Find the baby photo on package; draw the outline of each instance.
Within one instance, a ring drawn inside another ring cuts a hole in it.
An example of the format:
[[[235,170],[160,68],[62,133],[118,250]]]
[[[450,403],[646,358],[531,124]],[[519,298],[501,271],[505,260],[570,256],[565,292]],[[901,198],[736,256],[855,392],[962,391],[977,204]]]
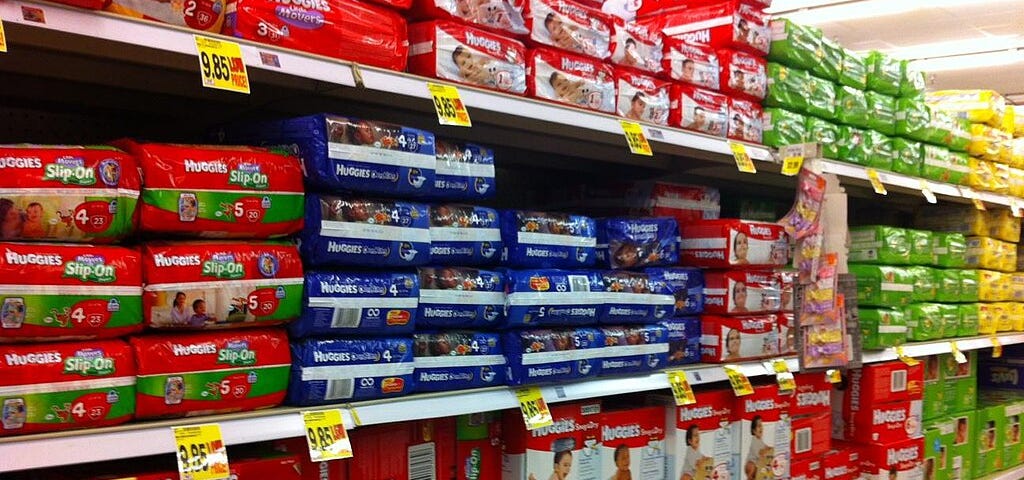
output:
[[[617,65],[637,69],[656,75],[662,71],[663,42],[661,33],[652,29],[648,29],[645,25],[631,22],[628,23],[616,17],[613,23],[612,49],[611,62]]]
[[[419,74],[515,94],[523,94],[526,90],[525,48],[520,42],[448,21],[434,21],[415,24],[410,27],[410,71]]]
[[[728,116],[728,97],[717,93],[682,84],[677,84],[672,86],[672,113],[670,122],[672,125],[717,136],[725,136]]]
[[[664,45],[664,54],[662,62],[664,70],[671,79],[714,90],[720,90],[720,64],[718,54],[709,47],[695,45],[681,39],[673,38],[666,38]]]
[[[454,20],[470,24],[511,36],[519,36],[529,33],[523,17],[523,6],[520,1],[498,0],[417,0],[412,7],[415,18],[428,18]]]
[[[529,75],[528,81],[531,91],[535,97],[579,107],[610,113],[615,112],[615,88],[612,69],[608,66],[588,58],[563,53],[555,50],[538,48],[530,52]]]
[[[526,5],[526,20],[530,33],[530,40],[537,44],[546,45],[603,60],[610,56],[611,24],[608,17],[602,12],[571,1],[563,0],[529,0]]]
[[[638,74],[622,69],[616,69],[615,76],[618,95],[617,110],[618,115],[633,120],[667,125],[670,108],[669,94],[671,86],[669,82]]]

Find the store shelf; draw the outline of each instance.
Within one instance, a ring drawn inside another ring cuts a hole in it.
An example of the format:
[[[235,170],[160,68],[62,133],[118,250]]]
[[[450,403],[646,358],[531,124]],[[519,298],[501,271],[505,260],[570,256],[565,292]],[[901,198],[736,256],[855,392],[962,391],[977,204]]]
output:
[[[912,357],[920,357],[939,354],[951,353],[951,343],[956,341],[957,347],[962,351],[979,350],[993,347],[990,335],[972,337],[945,339],[940,341],[908,343],[902,347],[905,355]],[[895,360],[898,358],[894,347],[878,351],[865,351],[862,355],[862,363],[872,363]],[[996,336],[1002,345],[1024,344],[1024,333],[1004,333]]]
[[[518,407],[518,403],[511,389],[504,387],[486,389],[427,394],[325,407],[298,408],[286,407],[256,412],[136,423],[115,427],[5,438],[0,438],[0,473],[22,470],[170,453],[175,450],[170,427],[183,425],[219,423],[225,443],[232,445],[303,436],[305,432],[299,411],[341,407],[347,428],[363,426],[498,410]],[[644,376],[604,378],[541,388],[545,398],[550,404],[622,394],[662,390],[669,388],[665,372],[656,372]],[[698,364],[684,368],[691,386],[728,380],[721,365]],[[767,370],[759,361],[739,364],[742,371],[749,377],[766,376]],[[794,357],[786,360],[792,372],[798,370],[798,362]]]
[[[1021,465],[984,477],[978,480],[1019,480],[1024,478],[1024,465]]]

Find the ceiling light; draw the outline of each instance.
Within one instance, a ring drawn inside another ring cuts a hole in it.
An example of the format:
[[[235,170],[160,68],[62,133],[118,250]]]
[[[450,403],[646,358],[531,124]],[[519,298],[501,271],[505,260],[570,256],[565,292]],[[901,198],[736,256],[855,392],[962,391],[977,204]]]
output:
[[[963,70],[1008,65],[1024,62],[1024,51],[1018,50],[1008,50],[967,55],[951,56],[925,59],[912,62],[911,66],[920,71],[931,72],[959,70]]]
[[[773,14],[784,16],[797,23],[814,25],[902,14],[926,8],[937,8],[967,6],[981,6],[987,4],[1010,2],[1018,0],[858,0],[841,2],[824,0],[776,0],[770,10]]]
[[[1019,35],[1007,35],[1003,36],[992,36],[972,39],[922,44],[885,50],[884,52],[896,58],[909,60],[942,57],[957,56],[1014,49],[1024,47],[1024,39]]]

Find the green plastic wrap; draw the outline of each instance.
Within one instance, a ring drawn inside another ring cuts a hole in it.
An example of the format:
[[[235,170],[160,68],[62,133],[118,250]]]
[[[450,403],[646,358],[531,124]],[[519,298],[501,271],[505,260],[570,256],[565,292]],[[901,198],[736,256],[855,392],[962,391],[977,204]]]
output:
[[[896,137],[892,139],[893,151],[893,164],[892,169],[894,172],[912,176],[921,176],[921,169],[923,160],[922,153],[922,145],[918,142],[913,141],[902,138]]]
[[[840,127],[828,121],[820,119],[816,117],[807,117],[806,134],[806,142],[817,143],[821,146],[822,157],[829,159],[839,159],[839,151],[838,140]]]
[[[779,107],[802,113],[806,112],[810,75],[804,70],[790,68],[774,62],[769,62],[767,70],[768,84],[767,94],[763,102],[765,107]]]
[[[969,162],[970,158],[968,154],[964,152],[958,152],[950,151],[948,157],[949,164],[947,168],[948,174],[946,175],[948,183],[962,185],[966,183],[970,169]]]
[[[912,302],[928,302],[935,301],[937,293],[937,286],[934,273],[930,267],[920,266],[907,267],[908,272],[914,276],[914,286]]]
[[[934,269],[935,281],[937,287],[936,302],[953,303],[959,302],[961,297],[960,273],[960,269]]]
[[[843,61],[843,51],[841,47],[838,43],[827,38],[820,39],[821,47],[818,51],[819,54],[817,60],[811,67],[811,73],[819,77],[835,82],[839,82]]]
[[[891,265],[904,265],[909,264],[911,249],[910,239],[906,229],[888,226],[876,225],[874,226],[866,226],[850,227],[849,231],[850,243],[850,262],[859,263],[873,263]]]
[[[959,270],[960,288],[959,302],[965,303],[978,302],[979,300],[979,274],[977,270],[971,269],[964,269]]]
[[[817,53],[821,47],[821,31],[814,27],[796,24],[785,18],[772,20],[772,40],[768,57],[770,61],[781,63],[790,67],[808,70],[818,62]]]
[[[763,141],[764,145],[777,148],[781,146],[805,143],[807,118],[803,115],[778,108],[765,108],[763,116]]]
[[[959,316],[960,316],[957,336],[975,336],[979,334],[979,313],[977,304],[972,303],[968,304],[962,304],[958,306]]]
[[[844,125],[839,127],[838,146],[839,160],[860,165],[867,165],[867,135],[866,131],[861,129]]]
[[[836,91],[835,112],[835,118],[839,123],[863,128],[868,125],[870,112],[869,111],[866,97],[863,91],[846,86],[840,88]]]
[[[807,87],[807,100],[806,113],[828,120],[832,120],[835,115],[836,105],[836,101],[835,97],[836,93],[835,86],[831,81],[809,75]]]
[[[892,96],[898,96],[900,92],[900,84],[902,75],[899,62],[885,54],[877,51],[872,51],[867,56],[866,63],[868,68],[867,89],[880,93]]]
[[[865,90],[867,87],[867,74],[868,70],[866,60],[858,54],[845,49],[843,51],[843,62],[840,74],[839,83],[860,90]]]
[[[858,306],[872,306],[902,308],[912,301],[914,279],[905,269],[900,267],[859,264],[849,264],[849,272],[857,277]]]
[[[925,73],[915,69],[911,66],[911,62],[906,60],[900,61],[901,77],[899,96],[905,98],[923,98],[927,84],[927,78]]]
[[[867,350],[880,350],[905,344],[907,327],[903,311],[889,308],[858,308],[860,326],[862,334],[862,349]]]
[[[944,324],[941,317],[942,305],[934,303],[918,303],[907,306],[904,310],[905,317],[907,324],[907,340],[914,341],[924,341],[944,338]]]
[[[960,233],[931,232],[933,260],[932,264],[940,267],[953,268],[962,268],[966,263],[966,254],[967,246],[966,237]],[[959,292],[956,297],[959,298]]]
[[[950,151],[946,148],[923,143],[922,148],[922,153],[921,176],[927,179],[936,181],[949,183],[953,172],[950,168],[951,164],[950,157]]]
[[[893,97],[870,91],[865,93],[869,115],[868,120],[868,127],[890,136],[896,135],[896,99]]]
[[[942,334],[942,338],[947,338],[956,337],[958,334],[960,325],[960,315],[958,306],[954,305],[940,304],[939,309],[940,321]]]
[[[930,129],[931,111],[927,104],[918,99],[910,98],[901,98],[897,100],[895,117],[896,119],[896,135],[922,142],[931,141]]]
[[[893,147],[891,138],[881,133],[874,130],[865,130],[865,148],[867,152],[867,165],[873,168],[887,170],[891,170],[893,163]]]
[[[928,142],[939,145],[943,145],[954,151],[963,152],[967,151],[971,141],[970,123],[965,120],[960,119],[947,112],[934,109],[931,109],[931,119],[929,125],[929,135]]]
[[[930,231],[913,229],[905,229],[910,247],[909,260],[910,264],[915,265],[927,265],[931,264],[933,256],[932,245],[932,235]]]

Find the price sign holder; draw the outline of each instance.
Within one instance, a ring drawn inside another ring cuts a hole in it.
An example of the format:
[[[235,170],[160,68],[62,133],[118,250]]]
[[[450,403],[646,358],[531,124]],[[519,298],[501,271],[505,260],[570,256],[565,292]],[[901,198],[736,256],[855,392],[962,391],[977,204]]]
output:
[[[644,134],[641,126],[637,123],[624,120],[619,120],[631,152],[637,155],[653,156],[653,152],[649,143]]]
[[[1002,357],[1003,353],[1003,347],[999,340],[999,338],[995,335],[990,336],[990,340],[993,346],[992,358],[998,358]]]
[[[986,211],[987,207],[981,199],[978,193],[972,189],[968,188],[958,187],[962,197],[966,198],[971,200],[975,208],[980,211]]]
[[[885,187],[880,178],[879,174],[876,169],[871,168],[867,168],[865,171],[875,193],[881,195],[887,195],[887,191]]]
[[[821,156],[819,143],[804,143],[802,144],[787,145],[780,148],[779,153],[782,163],[781,173],[786,176],[794,176],[799,173],[806,158],[817,158]]]
[[[920,182],[920,188],[922,193],[926,200],[930,204],[937,204],[937,199],[935,195],[927,181],[922,179]]]
[[[333,410],[311,411],[301,412],[307,439],[311,461],[317,462],[349,458],[353,457],[351,443],[344,425],[341,409],[332,409]]]
[[[899,360],[903,362],[908,366],[913,367],[920,364],[920,361],[912,357],[906,355],[904,351],[902,346],[898,346],[894,349]]]
[[[795,392],[796,387],[794,375],[789,369],[787,362],[783,359],[777,359],[764,362],[764,365],[769,374],[774,374],[779,387],[780,394],[787,395]]]
[[[1019,199],[1015,198],[1010,198],[1010,209],[1013,217],[1020,218],[1024,217],[1024,208],[1021,204]]]
[[[956,342],[950,342],[950,346],[952,354],[955,360],[959,364],[964,364],[968,361],[965,355],[960,349]]]
[[[742,372],[738,366],[734,365],[724,365],[723,368],[728,378],[735,395],[738,397],[750,395],[754,393],[753,387],[746,375]]]
[[[2,19],[0,19],[0,53],[4,53],[8,52],[5,33]]]
[[[690,405],[696,403],[695,395],[692,388],[688,382],[685,371],[668,371],[667,377],[677,406],[681,406]]]
[[[830,369],[826,371],[826,377],[829,383],[833,384],[837,384],[842,382],[842,376],[840,370],[836,369]]]
[[[735,142],[729,142],[729,146],[732,153],[738,169],[740,172],[745,173],[756,174],[757,172],[756,168],[752,160],[746,150],[746,146],[743,144]]]
[[[472,127],[471,120],[459,93],[458,89],[454,86],[427,82],[427,86],[432,98],[437,115],[439,124],[444,125],[467,127]]]
[[[198,56],[203,87],[250,94],[250,87],[247,72],[239,44],[228,40],[216,39],[199,35],[194,35]]]
[[[552,425],[553,420],[547,404],[539,387],[533,386],[529,387],[515,388],[514,392],[520,405],[520,409],[527,429],[532,430]]]
[[[176,454],[179,472],[182,478],[189,478],[193,480],[219,480],[229,478],[230,474],[226,446],[223,441],[219,424],[204,424],[187,426],[171,427],[177,448]]]

